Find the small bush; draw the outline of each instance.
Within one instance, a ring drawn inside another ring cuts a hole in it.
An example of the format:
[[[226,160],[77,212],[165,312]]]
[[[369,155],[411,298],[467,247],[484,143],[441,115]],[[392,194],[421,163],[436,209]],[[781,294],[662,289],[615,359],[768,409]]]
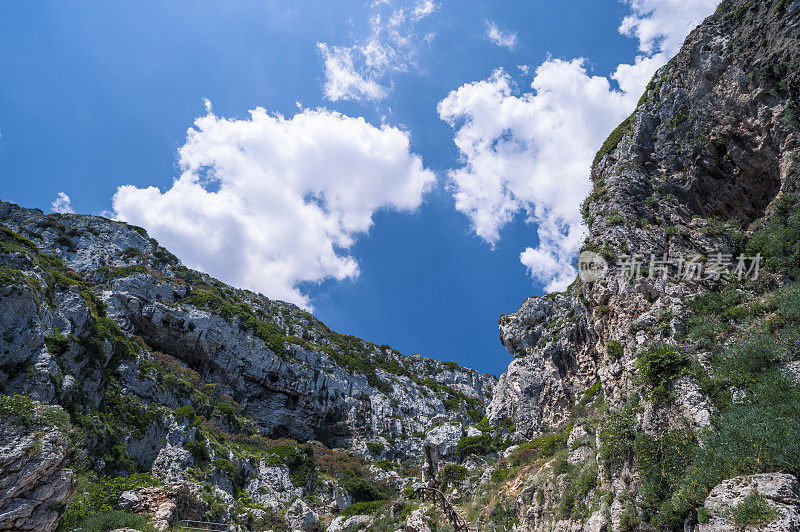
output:
[[[387,500],[376,500],[378,501],[361,502],[352,504],[344,509],[341,514],[346,517],[350,517],[356,515],[371,515],[379,509],[387,504]]]
[[[151,520],[144,516],[116,510],[111,510],[95,514],[89,516],[78,524],[73,530],[75,532],[106,532],[117,529],[133,529],[142,532],[158,532]]]
[[[612,339],[607,342],[606,347],[606,352],[609,357],[613,359],[618,359],[622,357],[624,350],[623,345],[620,341],[615,339]]]
[[[458,443],[456,447],[456,453],[462,456],[466,456],[471,454],[480,455],[484,455],[496,450],[494,438],[488,434],[483,434],[475,436],[467,436],[462,438]]]
[[[367,442],[366,445],[370,453],[377,456],[381,454],[384,450],[384,445],[379,442]]]
[[[440,481],[445,484],[451,484],[449,483],[457,484],[464,480],[467,476],[467,472],[466,467],[458,464],[446,464],[440,472]]]
[[[636,426],[636,417],[637,405],[635,401],[629,401],[623,408],[608,413],[600,429],[599,435],[601,444],[599,450],[599,455],[609,472],[618,469],[633,456],[635,442],[638,432]]]
[[[776,510],[770,506],[763,496],[756,494],[750,494],[732,510],[732,515],[735,523],[741,527],[764,525],[774,520],[778,514]]]
[[[110,530],[127,526],[138,529],[138,526],[121,525],[104,528],[105,519],[115,523],[117,519],[121,520],[128,519],[122,512],[113,512],[120,496],[124,491],[131,490],[146,486],[156,486],[160,484],[149,474],[135,474],[128,477],[106,477],[92,485],[87,495],[71,502],[59,525],[59,529],[70,530],[78,528],[82,530]],[[99,528],[84,528],[84,523],[95,527],[93,518],[98,518]]]
[[[8,396],[0,394],[0,416],[12,416],[16,424],[23,426],[31,426],[35,421],[35,404],[31,398],[25,395],[18,395]]]
[[[656,400],[666,400],[671,392],[670,388],[674,380],[678,378],[689,365],[689,359],[674,346],[663,344],[657,344],[649,347],[639,353],[637,364],[639,376],[643,382],[651,387],[650,396]]]

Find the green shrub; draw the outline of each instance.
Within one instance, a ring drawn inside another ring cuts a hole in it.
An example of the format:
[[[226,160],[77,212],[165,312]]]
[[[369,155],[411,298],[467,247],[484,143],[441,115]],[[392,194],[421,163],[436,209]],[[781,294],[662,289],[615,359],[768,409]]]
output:
[[[513,528],[518,522],[518,517],[517,517],[513,500],[506,503],[501,502],[495,505],[492,510],[490,516],[493,522],[509,530]]]
[[[741,527],[756,526],[767,524],[775,519],[778,515],[776,509],[769,505],[765,498],[758,494],[750,494],[743,499],[732,511],[732,515],[735,523]]]
[[[17,395],[9,396],[0,394],[0,416],[12,416],[16,424],[20,426],[31,426],[35,421],[35,412],[36,414],[35,404],[31,398],[25,395]]]
[[[447,464],[442,469],[440,473],[440,481],[445,484],[449,484],[451,483],[456,484],[466,479],[467,475],[466,467],[458,464]]]
[[[204,439],[199,439],[197,440],[184,442],[183,447],[185,450],[189,451],[196,463],[208,462],[209,458],[208,448]]]
[[[384,450],[384,445],[379,442],[366,442],[366,446],[370,453],[374,455],[380,455]]]
[[[116,510],[110,510],[90,515],[83,520],[72,530],[75,532],[106,532],[117,529],[133,529],[142,532],[158,532],[150,519],[144,516]]]
[[[496,450],[495,441],[491,435],[487,434],[483,434],[475,436],[468,436],[461,438],[457,444],[456,449],[456,453],[462,456],[466,456],[471,454],[480,455],[484,455],[492,452]]]
[[[631,127],[631,117],[628,117],[614,129],[604,142],[600,149],[596,154],[592,164],[593,166],[597,165],[604,156],[613,152],[614,151],[624,135]]]
[[[483,411],[478,409],[468,409],[466,413],[469,418],[475,423],[479,423],[484,417]]]
[[[301,487],[305,486],[313,476],[315,472],[315,466],[313,449],[309,444],[303,445],[278,445],[271,447],[265,457],[269,465],[273,466],[281,464],[285,464],[289,469],[292,483]]]
[[[640,473],[641,482],[639,491],[641,496],[640,506],[648,520],[667,529],[674,519],[678,517],[663,504],[669,500],[676,487],[684,479],[687,469],[692,463],[697,447],[694,433],[687,428],[666,433],[659,437],[649,435],[645,433],[639,433],[634,442],[635,464]]]
[[[624,351],[623,344],[619,340],[613,339],[609,339],[606,345],[606,352],[609,357],[613,359],[618,359],[622,357]]]
[[[672,383],[689,367],[689,359],[674,346],[665,344],[654,344],[638,353],[637,366],[640,380],[651,387],[650,395],[655,400],[665,400],[670,396]]]
[[[370,515],[374,513],[389,502],[385,500],[375,500],[377,501],[360,502],[352,504],[344,509],[341,514],[346,517],[350,517],[356,515]]]
[[[94,516],[98,518],[101,525],[105,519],[112,521],[119,519],[128,519],[118,514],[112,513],[121,494],[125,491],[147,486],[156,486],[160,484],[149,474],[136,474],[126,477],[105,477],[90,485],[88,493],[82,497],[74,499],[70,504],[58,527],[62,530],[72,530],[86,522]],[[86,530],[112,530],[120,526],[113,526],[109,528],[89,528]],[[102,519],[98,514],[109,514]],[[89,520],[89,525],[94,521]]]
[[[720,376],[725,379],[728,384],[734,386],[746,386],[754,383],[762,372],[773,366],[778,360],[776,340],[774,336],[765,334],[752,334],[747,336],[727,349],[722,359],[718,361]]]
[[[506,467],[498,467],[492,471],[491,476],[491,480],[496,483],[502,482],[506,480],[510,477],[511,473],[511,469]]]
[[[797,194],[784,194],[776,201],[769,217],[752,235],[746,247],[747,255],[752,256],[759,253],[765,258],[765,266],[778,271],[786,272],[795,280],[800,279],[800,210],[798,206],[800,198]]]
[[[609,472],[618,469],[630,459],[633,455],[636,438],[638,431],[636,425],[636,413],[638,405],[635,399],[628,402],[625,406],[618,410],[608,412],[603,421],[599,432],[600,442],[599,455]]]
[[[344,471],[339,479],[339,485],[344,489],[349,492],[352,497],[354,502],[366,502],[383,501],[388,498],[390,494],[385,489],[366,479],[358,472],[351,470]]]
[[[57,357],[62,356],[69,348],[69,339],[60,334],[54,334],[56,335],[45,336],[45,343],[50,353]]]

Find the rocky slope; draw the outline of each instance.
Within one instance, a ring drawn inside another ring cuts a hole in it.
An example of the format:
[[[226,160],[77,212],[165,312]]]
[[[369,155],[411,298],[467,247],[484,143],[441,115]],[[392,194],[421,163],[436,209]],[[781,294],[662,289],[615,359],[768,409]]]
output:
[[[260,446],[267,449],[280,439],[298,443],[289,451],[281,446],[282,453],[304,453],[299,444],[311,441],[321,449],[346,448],[352,456],[393,462],[372,476],[402,484],[411,480],[429,428],[447,421],[460,426],[480,420],[497,378],[417,355],[403,356],[394,349],[336,333],[298,307],[234,288],[186,268],[141,229],[95,216],[49,215],[0,202],[1,244],[0,391],[8,396],[18,395],[67,408],[73,423],[83,431],[89,469],[99,475],[124,475],[147,470],[163,481],[207,481],[225,499],[242,492],[259,505],[279,510],[313,489],[298,477],[290,480],[292,457],[262,459],[259,452],[246,453],[244,447]],[[231,436],[248,439],[238,448],[226,442]],[[220,460],[231,470],[222,475],[215,463]],[[406,461],[404,477],[393,470]],[[332,483],[327,489],[331,501],[335,491]]]

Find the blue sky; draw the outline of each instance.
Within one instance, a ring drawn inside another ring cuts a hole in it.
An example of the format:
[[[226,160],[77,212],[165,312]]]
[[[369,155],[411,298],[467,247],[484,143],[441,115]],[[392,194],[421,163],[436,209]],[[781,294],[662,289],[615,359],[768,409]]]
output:
[[[562,287],[574,275],[570,263],[583,234],[576,208],[588,190],[588,162],[605,135],[630,111],[651,74],[675,52],[692,25],[713,11],[714,0],[659,0],[558,2],[406,0],[319,2],[229,1],[26,1],[0,0],[0,198],[47,211],[62,191],[71,201],[57,203],[57,209],[116,216],[144,226],[188,263],[230,282],[304,305],[334,329],[499,375],[511,360],[498,340],[497,317],[515,310],[526,297]],[[249,111],[264,108],[260,118]]]

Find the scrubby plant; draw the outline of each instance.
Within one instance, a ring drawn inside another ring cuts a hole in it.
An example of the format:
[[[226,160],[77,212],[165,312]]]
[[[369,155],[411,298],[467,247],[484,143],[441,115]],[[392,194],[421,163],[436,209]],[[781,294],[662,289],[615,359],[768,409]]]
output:
[[[689,366],[689,359],[676,346],[664,344],[653,344],[638,353],[637,366],[639,377],[650,389],[649,395],[655,400],[665,400],[670,397],[672,384]]]
[[[470,436],[466,436],[460,439],[456,447],[456,453],[462,456],[466,456],[471,454],[484,455],[496,450],[495,439],[489,434],[480,434],[482,435]]]
[[[370,453],[377,456],[381,454],[384,450],[384,445],[379,442],[367,442],[366,445]]]
[[[444,484],[457,484],[467,478],[467,470],[465,466],[458,464],[447,464],[442,469],[439,476],[439,480]]]
[[[606,352],[609,357],[613,359],[618,359],[622,357],[624,351],[623,344],[619,340],[613,339],[609,339],[606,345]]]
[[[735,523],[741,527],[755,527],[766,524],[774,520],[778,515],[777,510],[768,504],[767,500],[762,496],[758,494],[749,494],[732,510],[732,516]]]
[[[73,500],[69,505],[59,524],[59,530],[69,530],[82,529],[85,523],[94,527],[92,518],[100,514],[105,514],[114,510],[121,494],[125,491],[134,490],[140,487],[160,485],[150,474],[140,474],[123,477],[107,477],[96,480],[89,481],[85,494]],[[106,518],[110,520],[123,519],[119,515],[111,514]],[[110,528],[87,528],[87,530],[110,530],[118,527],[114,526]],[[102,518],[99,522],[105,522]]]

